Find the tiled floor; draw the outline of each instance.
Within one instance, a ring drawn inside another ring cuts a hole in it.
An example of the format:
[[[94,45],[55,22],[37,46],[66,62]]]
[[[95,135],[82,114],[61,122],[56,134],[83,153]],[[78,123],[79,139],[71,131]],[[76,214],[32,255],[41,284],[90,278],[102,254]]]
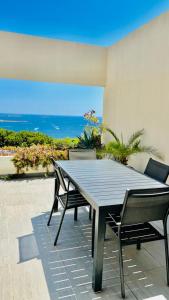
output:
[[[120,287],[117,244],[115,239],[110,240],[105,242],[104,266],[103,281],[103,292],[95,294],[91,285],[92,275],[91,240],[91,224],[88,219],[88,213],[84,207],[79,212],[79,221],[74,223],[72,210],[67,212],[57,247],[52,246],[57,226],[60,216],[60,211],[55,215],[49,228],[46,225],[53,198],[53,179],[34,179],[32,180],[24,180],[18,181],[0,182],[0,216],[1,220],[0,233],[1,242],[0,245],[0,300],[23,300],[74,299],[78,300],[121,299],[120,292]],[[127,299],[141,299],[162,300],[169,299],[169,287],[166,286],[164,251],[163,242],[145,243],[141,251],[137,251],[134,246],[124,248],[124,256],[126,291]]]

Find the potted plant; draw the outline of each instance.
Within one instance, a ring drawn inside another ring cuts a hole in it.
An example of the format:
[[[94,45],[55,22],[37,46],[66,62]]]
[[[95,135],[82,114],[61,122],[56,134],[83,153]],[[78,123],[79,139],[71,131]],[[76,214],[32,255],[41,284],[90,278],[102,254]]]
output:
[[[101,141],[102,127],[100,123],[98,118],[95,116],[95,112],[96,111],[92,110],[84,114],[84,118],[90,122],[86,125],[82,134],[78,138],[78,143],[76,148],[74,149],[70,149],[69,152],[69,159],[96,159],[96,150],[101,148]]]
[[[112,135],[113,139],[112,141],[105,145],[104,149],[102,151],[103,154],[108,154],[109,156],[114,158],[114,160],[118,161],[123,164],[126,165],[128,164],[129,157],[140,153],[146,153],[151,154],[159,158],[159,159],[163,159],[162,155],[161,155],[157,149],[151,146],[146,146],[141,144],[141,139],[144,133],[144,129],[136,131],[129,137],[128,141],[124,142],[123,136],[119,137],[117,136],[115,132],[108,128],[106,128],[106,132],[107,131]]]

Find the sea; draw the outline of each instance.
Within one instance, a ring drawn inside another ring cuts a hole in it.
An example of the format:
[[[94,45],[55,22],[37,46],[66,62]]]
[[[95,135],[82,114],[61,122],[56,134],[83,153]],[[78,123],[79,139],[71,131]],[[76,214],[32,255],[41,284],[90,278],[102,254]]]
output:
[[[18,114],[0,113],[0,128],[11,130],[18,131],[26,130],[36,132],[41,132],[55,138],[74,137],[79,136],[82,132],[84,128],[89,122],[82,116],[72,116],[50,115],[44,115]],[[101,122],[103,118],[99,117],[99,121]]]

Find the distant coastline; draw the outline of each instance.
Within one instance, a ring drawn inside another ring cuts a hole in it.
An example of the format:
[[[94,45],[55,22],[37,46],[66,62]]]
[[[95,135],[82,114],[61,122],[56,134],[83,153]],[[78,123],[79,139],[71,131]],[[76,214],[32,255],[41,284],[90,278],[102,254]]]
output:
[[[23,120],[24,121],[18,120],[1,120],[0,118],[0,122],[3,123],[24,123],[29,121],[25,121]]]

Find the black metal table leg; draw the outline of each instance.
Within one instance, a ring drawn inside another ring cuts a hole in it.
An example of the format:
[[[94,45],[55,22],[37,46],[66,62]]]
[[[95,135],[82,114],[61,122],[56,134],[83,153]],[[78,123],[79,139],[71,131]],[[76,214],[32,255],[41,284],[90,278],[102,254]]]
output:
[[[93,279],[92,283],[93,289],[95,292],[98,292],[102,290],[102,281],[103,265],[104,245],[104,241],[106,225],[105,218],[105,210],[102,208],[98,208],[100,209],[96,210],[95,221],[95,229],[94,248],[94,254],[93,273]]]
[[[94,244],[95,230],[95,209],[93,209],[93,213],[92,224],[92,257],[94,257]]]

